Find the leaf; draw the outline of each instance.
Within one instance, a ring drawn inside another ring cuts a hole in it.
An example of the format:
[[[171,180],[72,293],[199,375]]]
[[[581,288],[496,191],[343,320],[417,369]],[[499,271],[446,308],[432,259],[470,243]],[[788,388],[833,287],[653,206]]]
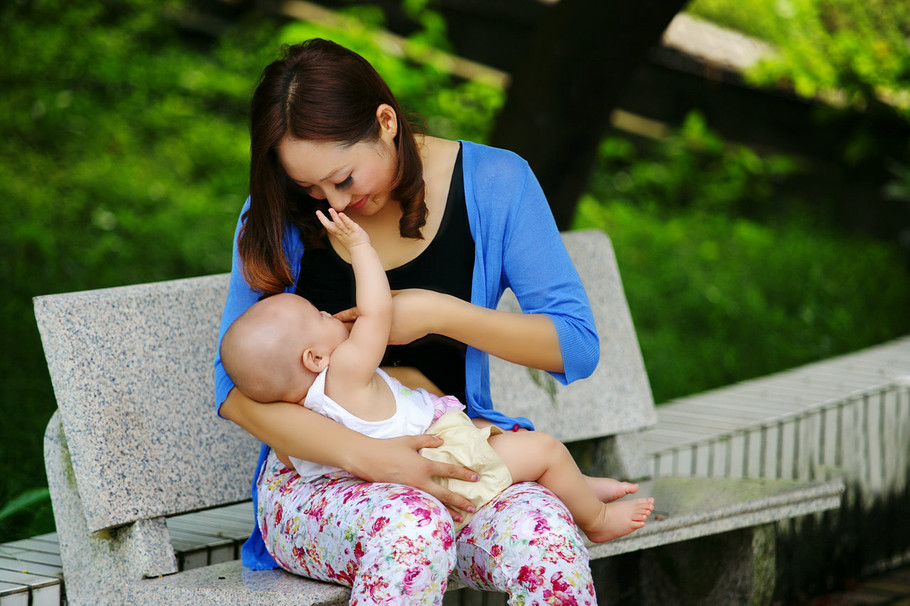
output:
[[[49,501],[50,497],[48,488],[42,487],[28,490],[20,494],[7,503],[0,510],[0,521],[15,514],[23,512],[37,505]]]

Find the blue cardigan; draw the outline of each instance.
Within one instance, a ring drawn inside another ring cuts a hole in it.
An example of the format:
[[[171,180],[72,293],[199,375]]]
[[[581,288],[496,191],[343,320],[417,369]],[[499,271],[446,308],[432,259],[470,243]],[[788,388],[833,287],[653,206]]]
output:
[[[557,332],[564,364],[564,373],[550,373],[563,384],[589,376],[599,361],[599,342],[588,299],[577,273],[565,249],[543,192],[527,163],[513,152],[462,141],[465,196],[471,233],[476,244],[471,303],[494,310],[507,287],[514,292],[524,313],[545,314],[552,320]],[[223,368],[220,357],[220,343],[226,330],[236,318],[258,300],[260,293],[253,291],[242,276],[236,242],[243,216],[251,201],[247,198],[235,234],[230,286],[222,319],[215,364],[216,405],[218,410],[234,385]],[[529,419],[507,417],[493,408],[490,394],[489,357],[485,352],[469,347],[466,354],[466,405],[469,416],[485,418],[505,428],[515,425],[534,429]],[[257,523],[251,536],[242,549],[242,562],[252,570],[278,567],[265,548]],[[299,275],[303,245],[297,230],[289,226],[284,235],[284,248],[295,276]],[[252,488],[254,511],[258,501],[255,483],[269,449],[263,443]],[[286,291],[293,292],[296,285],[290,285]]]

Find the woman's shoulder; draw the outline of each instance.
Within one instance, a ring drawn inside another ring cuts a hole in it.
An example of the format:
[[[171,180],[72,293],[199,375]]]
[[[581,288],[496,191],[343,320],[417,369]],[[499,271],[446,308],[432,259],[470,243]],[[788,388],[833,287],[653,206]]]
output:
[[[462,145],[465,157],[470,157],[483,163],[493,162],[505,165],[513,165],[517,167],[527,167],[527,162],[519,155],[513,151],[484,144],[468,141],[459,141]]]
[[[462,141],[465,178],[478,185],[482,184],[487,187],[502,187],[511,188],[524,182],[532,172],[526,160],[514,152],[504,149],[471,142]]]
[[[520,170],[527,170],[527,163],[521,156],[509,150],[466,140],[450,140],[427,135],[418,141],[419,145],[425,150],[424,161],[433,164],[437,162],[444,162],[455,157],[460,145],[465,162],[478,168],[493,166],[497,169],[508,167]]]

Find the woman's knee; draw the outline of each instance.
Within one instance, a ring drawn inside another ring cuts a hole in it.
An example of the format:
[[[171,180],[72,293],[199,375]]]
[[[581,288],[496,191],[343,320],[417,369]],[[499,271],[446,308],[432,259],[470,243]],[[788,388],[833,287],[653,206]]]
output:
[[[370,600],[364,599],[365,603],[441,604],[443,594],[456,563],[453,523],[447,511],[437,500],[422,492],[405,486],[389,485],[394,487],[383,502],[374,508],[355,546],[360,565],[358,574],[352,587],[352,595],[370,595]],[[385,595],[392,601],[385,602]]]
[[[390,485],[391,489],[384,500],[371,510],[369,518],[362,531],[364,541],[363,548],[366,555],[371,550],[376,557],[391,557],[396,560],[407,560],[411,563],[425,560],[433,562],[451,570],[455,561],[455,536],[452,518],[439,501],[426,493],[406,486]]]
[[[481,510],[458,538],[459,559],[458,576],[470,586],[481,589],[509,592],[513,603],[545,603],[541,595],[573,595],[578,604],[592,604],[593,589],[588,553],[581,535],[565,507],[550,491],[535,483],[514,484]]]

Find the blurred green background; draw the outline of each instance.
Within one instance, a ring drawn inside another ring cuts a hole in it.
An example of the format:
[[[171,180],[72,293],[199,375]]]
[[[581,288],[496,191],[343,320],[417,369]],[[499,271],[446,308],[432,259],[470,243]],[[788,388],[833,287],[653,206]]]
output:
[[[260,69],[275,56],[279,44],[317,36],[331,38],[364,54],[382,72],[406,108],[423,116],[432,134],[484,142],[506,94],[493,83],[452,78],[442,65],[400,58],[382,50],[382,12],[364,6],[347,11],[354,19],[341,29],[289,21],[253,11],[233,15],[212,34],[197,25],[198,6],[190,0],[89,2],[9,1],[0,10],[0,278],[7,286],[1,300],[0,542],[53,530],[42,460],[42,434],[55,405],[31,308],[32,296],[229,271],[233,227],[247,191],[247,103]],[[698,110],[657,140],[614,131],[606,136],[573,226],[602,229],[612,237],[657,402],[868,346],[910,333],[910,286],[907,251],[897,239],[874,238],[831,218],[837,195],[805,185],[813,174],[804,159],[766,150],[757,151],[723,140]],[[900,120],[910,120],[910,10],[882,2],[835,0],[699,0],[686,10],[780,45],[781,53],[749,74],[756,83],[778,86],[783,82],[802,95],[838,92],[842,111],[861,111],[882,104]],[[446,49],[445,22],[422,2],[406,2],[421,30],[409,37],[408,56],[419,56],[432,47]],[[888,201],[904,205],[910,197],[910,149],[905,156],[889,158]],[[845,170],[855,170],[874,151],[874,141],[859,132],[843,159]]]

